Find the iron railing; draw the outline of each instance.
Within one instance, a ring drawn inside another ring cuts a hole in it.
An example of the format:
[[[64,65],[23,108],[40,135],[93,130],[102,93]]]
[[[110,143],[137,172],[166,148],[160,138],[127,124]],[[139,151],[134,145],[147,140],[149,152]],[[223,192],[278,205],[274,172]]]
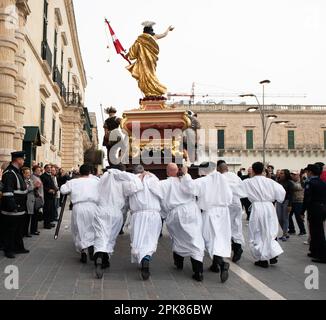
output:
[[[42,57],[43,61],[46,61],[52,71],[52,60],[53,56],[50,48],[47,42],[48,41],[42,41],[41,52]]]

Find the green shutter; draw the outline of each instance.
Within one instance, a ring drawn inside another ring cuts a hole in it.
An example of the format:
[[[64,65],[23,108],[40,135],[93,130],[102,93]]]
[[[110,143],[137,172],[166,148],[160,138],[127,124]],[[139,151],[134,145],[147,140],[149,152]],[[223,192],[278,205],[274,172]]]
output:
[[[248,150],[253,149],[253,130],[247,130],[246,133],[246,149]]]
[[[53,119],[52,126],[52,142],[51,140],[52,145],[55,145],[55,135],[56,121],[57,120]]]
[[[218,130],[218,150],[223,150],[225,149],[225,145],[224,138],[225,137],[224,130]]]
[[[295,134],[294,130],[289,130],[288,133],[288,149],[295,149]]]

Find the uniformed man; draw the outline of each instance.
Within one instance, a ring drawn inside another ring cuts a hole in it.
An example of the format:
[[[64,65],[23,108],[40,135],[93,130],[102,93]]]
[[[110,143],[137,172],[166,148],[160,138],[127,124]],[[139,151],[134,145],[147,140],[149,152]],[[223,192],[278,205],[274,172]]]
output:
[[[320,263],[326,263],[326,242],[324,228],[324,222],[326,219],[326,183],[320,179],[321,169],[318,165],[314,164],[315,165],[309,164],[306,169],[309,181],[305,185],[305,190],[304,194],[303,207],[301,213],[303,217],[306,210],[307,211],[310,233],[311,240],[310,241],[310,252],[307,256],[311,257],[313,262]]]
[[[4,172],[2,180],[3,186],[3,193],[1,213],[2,217],[3,229],[4,253],[7,258],[11,259],[15,258],[15,253],[19,253],[24,254],[30,252],[25,249],[23,241],[24,215],[26,212],[27,188],[21,173],[21,169],[24,165],[25,157],[25,152],[12,152],[12,161],[8,167]]]
[[[109,118],[105,120],[104,126],[105,136],[104,134],[103,144],[107,149],[107,156],[109,164],[111,164],[110,157],[110,151],[114,144],[115,144],[119,141],[110,141],[110,133],[114,130],[118,128],[119,128],[121,120],[120,118],[116,117],[117,110],[115,108],[111,107],[106,110],[107,111],[105,112],[109,114]]]

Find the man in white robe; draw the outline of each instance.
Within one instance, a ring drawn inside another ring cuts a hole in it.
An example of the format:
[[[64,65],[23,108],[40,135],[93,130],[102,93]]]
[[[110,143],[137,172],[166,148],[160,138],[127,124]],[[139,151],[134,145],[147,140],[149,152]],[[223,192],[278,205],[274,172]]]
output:
[[[220,272],[220,278],[222,283],[226,282],[229,276],[229,263],[225,262],[223,258],[231,257],[231,222],[230,218],[229,207],[232,203],[232,192],[225,177],[221,173],[217,172],[215,163],[210,162],[205,170],[201,169],[205,176],[194,181],[188,173],[182,181],[183,188],[190,194],[197,196],[199,208],[202,210],[203,225],[202,230],[206,249],[213,263],[209,270],[217,273]]]
[[[162,226],[161,216],[160,213],[161,209],[160,200],[161,192],[159,184],[159,180],[155,175],[145,172],[144,167],[140,165],[134,169],[135,174],[129,174],[125,172],[117,173],[117,178],[126,181],[130,181],[137,180],[142,182],[143,189],[135,189],[133,185],[124,183],[124,194],[129,197],[129,204],[131,216],[130,223],[131,251],[131,262],[141,264],[141,273],[143,280],[148,280],[150,275],[149,267],[152,256],[156,251],[159,238]]]
[[[163,217],[164,219],[166,216],[166,222],[167,228],[172,239],[172,244],[174,263],[178,270],[183,270],[184,257],[191,257],[192,266],[194,274],[193,277],[196,281],[203,281],[203,275],[204,241],[202,233],[202,218],[201,213],[196,203],[195,196],[187,193],[183,190],[181,181],[185,178],[179,176],[179,167],[175,164],[172,163],[167,166],[167,174],[169,178],[161,182],[160,180],[162,209],[164,210]]]
[[[70,194],[73,207],[71,219],[71,229],[74,243],[77,251],[81,253],[81,263],[87,263],[87,255],[86,251],[88,248],[89,257],[92,261],[93,259],[95,232],[93,224],[95,215],[98,209],[97,205],[99,196],[98,191],[98,182],[90,175],[91,169],[88,165],[82,165],[80,168],[81,177],[69,181],[65,184],[61,186],[60,192],[64,195]]]
[[[265,268],[269,266],[268,261],[272,264],[276,264],[278,256],[283,253],[283,251],[276,239],[277,239],[279,228],[278,220],[275,208],[273,204],[275,201],[282,203],[284,200],[286,193],[283,186],[273,180],[263,176],[264,164],[260,162],[256,162],[252,167],[254,174],[252,178],[243,181],[244,189],[252,205],[251,213],[249,223],[249,243],[252,255],[256,261],[255,265]]]
[[[245,198],[246,196],[243,188],[242,181],[239,176],[234,173],[229,171],[227,164],[224,162],[218,166],[217,170],[226,178],[231,189],[233,194],[232,203],[229,207],[231,222],[232,244],[232,248],[233,254],[232,261],[236,263],[240,260],[243,252],[242,246],[246,245],[245,244],[243,233],[242,218],[243,212],[241,203],[240,198]]]
[[[123,190],[123,182],[119,180],[115,174],[117,170],[124,171],[124,165],[116,165],[112,167],[117,169],[109,169],[101,178],[98,186],[99,198],[99,209],[95,217],[94,223],[95,233],[95,241],[94,246],[95,258],[96,274],[99,279],[103,277],[103,270],[110,266],[110,256],[113,254],[116,241],[123,224],[123,213],[122,211],[125,205],[126,199]],[[136,180],[129,183],[137,190],[137,188],[143,189],[141,182],[137,184]]]

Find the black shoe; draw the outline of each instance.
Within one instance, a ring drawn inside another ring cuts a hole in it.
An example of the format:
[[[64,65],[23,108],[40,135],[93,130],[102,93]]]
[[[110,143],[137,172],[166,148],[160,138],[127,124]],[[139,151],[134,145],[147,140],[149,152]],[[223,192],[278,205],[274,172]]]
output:
[[[228,280],[229,276],[229,272],[230,264],[225,262],[224,263],[221,267],[220,265],[221,269],[220,278],[222,283],[224,283]]]
[[[54,228],[56,225],[53,223],[50,224],[51,228]]]
[[[316,258],[311,260],[313,261],[311,262],[326,264],[326,258],[320,259],[322,258]]]
[[[315,257],[312,253],[308,253],[307,256],[311,258],[315,258]]]
[[[88,252],[90,261],[94,261],[94,246],[92,246],[88,248]]]
[[[82,252],[81,255],[81,257],[80,262],[84,264],[88,263],[87,262],[87,256],[86,252]]]
[[[269,261],[271,265],[277,264],[278,262],[277,257],[276,257],[272,259],[269,260],[271,261]]]
[[[32,235],[34,235],[39,236],[40,234],[40,232],[36,231],[38,232],[33,232]]]
[[[268,262],[269,261],[259,261],[255,262],[255,265],[263,268],[268,268],[269,267]]]
[[[25,235],[26,238],[32,238],[32,235],[30,234]]]
[[[291,235],[295,235],[296,233],[296,231],[289,231],[288,234]]]
[[[106,269],[111,267],[110,266],[109,255],[106,253],[105,252],[102,262],[102,269]]]
[[[143,259],[142,262],[141,275],[143,279],[144,281],[145,279],[145,281],[149,279],[150,275],[149,266],[149,261],[147,259]]]
[[[16,258],[14,254],[11,252],[5,252],[5,257],[9,259],[13,259]]]
[[[238,248],[234,251],[234,254],[232,260],[234,263],[238,262],[241,258],[243,251],[240,244],[239,246],[238,244]]]
[[[219,273],[220,271],[220,269],[218,265],[212,264],[210,268],[210,272],[211,271],[215,273]]]
[[[297,235],[299,236],[303,236],[306,235],[306,232],[301,232]]]
[[[18,254],[28,254],[30,251],[24,248],[25,249],[16,250],[15,253]]]
[[[198,272],[195,272],[192,277],[193,279],[199,282],[202,282],[203,280],[203,274]]]
[[[51,225],[44,225],[44,229],[50,230],[51,229],[52,229]]]

